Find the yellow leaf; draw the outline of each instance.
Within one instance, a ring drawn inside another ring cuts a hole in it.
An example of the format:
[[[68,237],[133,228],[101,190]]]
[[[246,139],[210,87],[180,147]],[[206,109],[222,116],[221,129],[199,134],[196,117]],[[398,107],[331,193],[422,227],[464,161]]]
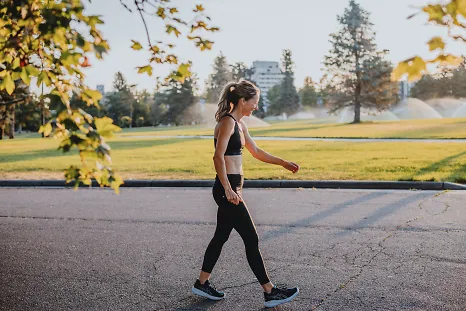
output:
[[[394,68],[391,74],[391,77],[392,81],[399,81],[407,72],[408,67],[409,67],[406,61],[402,62],[400,62],[396,68]]]
[[[13,80],[9,73],[7,72],[3,79],[1,84],[0,85],[0,89],[5,89],[10,96],[13,92],[15,88],[15,85]]]
[[[204,11],[204,9],[202,5],[196,5],[196,9],[192,11],[196,12],[200,12]]]
[[[169,35],[172,32],[174,32],[177,38],[181,33],[179,30],[178,32],[178,29],[172,26],[167,24],[166,27],[166,31]]]
[[[52,131],[52,126],[50,122],[46,124],[41,126],[38,132],[39,133],[43,133],[45,137],[48,137]]]
[[[104,118],[95,118],[95,124],[97,132],[102,136],[108,138],[112,137],[114,132],[118,132],[121,131],[121,128],[113,124],[113,120],[111,118],[107,117],[102,117]]]
[[[51,85],[51,81],[48,76],[46,71],[42,71],[38,76],[37,81],[37,86],[39,87],[42,82],[44,82],[46,86],[50,86]]]
[[[23,67],[21,73],[20,78],[21,76],[22,81],[27,85],[29,86],[30,84],[30,77],[27,71],[26,67]]]
[[[85,99],[90,99],[91,104],[92,104],[96,105],[101,98],[102,98],[102,94],[99,91],[90,89],[87,89],[83,91],[84,98],[83,98],[86,102],[90,103],[88,102],[90,101]]]
[[[421,57],[417,56],[399,63],[397,67],[393,70],[391,75],[392,81],[399,81],[406,73],[409,81],[413,81],[417,80],[421,78],[424,71],[426,71],[426,63]]]
[[[445,44],[442,38],[440,37],[434,37],[428,42],[430,50],[431,51],[435,51],[433,50],[439,49],[443,50],[445,48]]]
[[[141,44],[138,42],[134,40],[130,40],[133,42],[133,45],[130,47],[135,50],[139,50],[143,48]]]
[[[423,73],[426,69],[426,64],[424,60],[420,57],[417,56],[413,58],[413,60],[409,63],[408,72],[408,79],[409,81],[413,81],[417,80],[421,78]]]
[[[113,177],[110,183],[110,187],[118,194],[120,193],[119,189],[120,187],[124,182],[121,176],[117,174],[115,174],[111,177]]]
[[[466,0],[456,0],[457,8],[458,13],[462,15],[462,16],[466,18]]]
[[[149,65],[141,67],[137,67],[138,69],[138,73],[142,73],[146,72],[150,77],[152,74],[152,67]]]
[[[445,14],[441,5],[437,4],[435,5],[428,5],[423,8],[424,11],[428,14],[429,14],[429,21],[435,21],[441,23]]]
[[[439,63],[443,65],[459,66],[462,63],[463,59],[464,58],[456,56],[449,54],[441,54],[443,55],[439,55],[438,57],[431,61],[428,62],[431,63]]]

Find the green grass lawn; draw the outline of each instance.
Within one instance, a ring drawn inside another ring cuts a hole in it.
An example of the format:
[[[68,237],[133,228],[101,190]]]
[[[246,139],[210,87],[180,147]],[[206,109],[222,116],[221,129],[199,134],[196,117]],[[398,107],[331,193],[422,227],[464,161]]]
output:
[[[328,119],[324,119],[277,122],[273,122],[270,127],[254,128],[250,129],[251,135],[260,136],[296,137],[359,138],[436,138],[449,139],[466,138],[466,118],[449,118],[447,119],[413,120],[409,120],[394,122],[367,122],[359,124],[347,124],[333,123]],[[196,126],[172,127],[166,127],[126,129],[117,135],[122,137],[131,136],[167,136],[190,135],[212,135],[213,129],[198,125]]]
[[[367,143],[304,141],[256,141],[259,146],[277,156],[297,162],[302,167],[298,174],[292,174],[281,167],[263,163],[252,158],[245,149],[244,174],[247,179],[291,179],[314,180],[421,180],[466,182],[466,151],[465,144],[456,142],[446,143],[401,142]],[[213,142],[208,139],[181,139],[135,138],[119,136],[109,141],[112,148],[113,167],[126,179],[212,179],[215,175],[212,159],[213,151]],[[25,138],[24,139],[6,140],[0,142],[0,179],[41,179],[46,178],[63,179],[62,170],[72,164],[79,164],[79,159],[76,151],[66,154],[56,151],[58,144],[55,139]]]
[[[466,138],[466,118],[452,118],[420,120],[409,120],[394,122],[390,121],[380,122],[366,122],[359,124],[343,124],[333,122],[331,118],[325,119],[304,120],[296,121],[273,121],[270,127],[250,128],[251,136],[303,137],[340,138],[390,138],[451,139]],[[205,125],[196,125],[194,126],[164,127],[148,127],[125,129],[116,135],[119,137],[150,136],[187,136],[212,135],[214,128],[209,128]],[[40,137],[37,133],[23,134],[17,136],[17,138],[23,138]]]

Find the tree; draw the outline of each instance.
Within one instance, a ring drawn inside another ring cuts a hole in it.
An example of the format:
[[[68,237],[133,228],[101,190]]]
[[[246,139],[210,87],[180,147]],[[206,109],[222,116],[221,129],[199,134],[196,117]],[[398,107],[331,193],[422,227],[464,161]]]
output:
[[[337,17],[341,27],[340,31],[330,35],[332,47],[324,62],[326,72],[331,78],[333,93],[331,100],[333,104],[332,112],[334,112],[348,106],[354,107],[354,123],[360,123],[361,106],[381,110],[388,108],[391,98],[393,86],[390,81],[390,74],[392,70],[390,63],[383,59],[387,51],[380,52],[376,50],[375,35],[371,28],[373,24],[369,20],[369,13],[353,0],[351,0],[343,15]]]
[[[33,131],[37,132],[41,125],[41,110],[39,106],[39,99],[32,93],[31,99],[22,104],[18,106],[15,112],[16,113],[15,118],[19,134],[24,130],[29,131]]]
[[[168,81],[165,91],[161,95],[161,99],[162,104],[168,108],[163,118],[163,122],[169,124],[181,125],[182,124],[190,124],[191,120],[186,116],[185,112],[196,103],[196,99],[193,92],[194,86],[195,81],[191,78],[187,78],[182,83],[176,80],[172,79]]]
[[[421,79],[417,82],[411,90],[412,96],[423,100],[434,98],[452,97],[461,98],[466,97],[466,91],[464,86],[466,85],[466,59],[460,66],[455,68],[451,66],[441,66],[438,73],[424,74]]]
[[[106,98],[106,109],[109,117],[114,120],[118,120],[120,125],[125,125],[125,127],[130,127],[132,123],[125,119],[121,118],[126,117],[132,119],[133,106],[135,101],[134,97],[130,90],[131,85],[129,85],[121,72],[116,72],[113,84],[114,92],[110,93]]]
[[[232,77],[233,81],[237,82],[242,79],[248,80],[252,82],[251,79],[254,72],[254,68],[249,68],[247,65],[242,62],[238,62],[230,66],[231,68]]]
[[[317,101],[318,95],[315,87],[315,83],[313,81],[311,77],[306,77],[304,81],[304,84],[302,89],[298,92],[300,97],[301,103],[304,106],[314,107],[317,105]]]
[[[461,65],[453,71],[451,79],[452,81],[452,95],[458,98],[466,98],[466,58],[463,57],[463,61]]]
[[[422,7],[422,11],[409,16],[408,20],[422,12],[428,15],[428,23],[447,28],[448,37],[456,41],[466,43],[466,37],[462,35],[463,31],[466,27],[466,0],[449,0],[427,5]],[[431,52],[439,50],[439,54],[430,60],[417,56],[405,60],[399,63],[392,73],[392,79],[397,81],[406,75],[410,81],[419,80],[425,72],[427,74],[427,65],[431,64],[459,66],[463,60],[461,56],[445,53],[446,44],[443,37],[438,36],[430,39],[427,43]]]
[[[30,100],[30,94],[28,86],[24,84],[21,80],[15,80],[15,87],[14,91],[10,94],[5,90],[0,90],[0,140],[2,139],[6,131],[10,139],[14,138],[16,107],[26,103]]]
[[[81,182],[89,186],[93,177],[102,186],[110,186],[117,191],[123,181],[110,167],[110,148],[104,141],[119,129],[110,118],[95,118],[81,110],[70,108],[70,96],[73,91],[90,105],[97,106],[101,96],[100,92],[87,88],[82,68],[91,66],[87,56],[93,52],[99,60],[109,49],[109,45],[98,29],[98,25],[103,23],[99,16],[89,16],[85,14],[82,0],[43,1],[39,0],[3,0],[0,10],[0,91],[5,90],[10,96],[16,87],[14,81],[20,79],[29,87],[32,77],[37,78],[37,85],[46,85],[50,94],[59,95],[67,109],[58,115],[53,121],[57,125],[54,131],[54,135],[61,138],[59,149],[67,153],[74,145],[78,148],[82,167],[70,166],[65,172],[66,181],[75,181],[76,188]],[[202,5],[196,5],[193,11],[196,16],[190,23],[183,20],[177,8],[172,6],[169,0],[134,0],[129,3],[123,1],[119,2],[130,11],[135,10],[140,16],[145,27],[147,42],[146,50],[150,53],[149,64],[138,67],[138,72],[152,75],[152,65],[164,63],[177,65],[177,69],[169,77],[181,81],[190,75],[190,62],[181,63],[173,52],[174,44],[151,40],[144,16],[152,15],[163,20],[166,33],[179,37],[186,28],[185,36],[195,44],[200,50],[211,49],[212,42],[198,35],[199,30],[213,32],[220,29],[208,25],[210,19],[206,16]],[[52,133],[52,126],[50,122],[40,128],[40,132],[47,136]],[[145,49],[142,44],[133,39],[132,48],[136,50]],[[92,154],[96,161],[86,162],[85,158]],[[44,106],[44,93],[37,104]]]
[[[436,79],[432,76],[432,75],[429,74],[425,75],[418,81],[416,83],[411,89],[411,96],[422,100],[428,100],[426,99],[436,98],[440,97]]]
[[[292,114],[299,110],[299,96],[296,89],[294,85],[294,74],[292,69],[293,67],[292,54],[290,50],[283,50],[282,65],[284,73],[284,77],[282,81],[279,85],[279,94],[277,99],[273,101],[270,100],[268,96],[267,97],[270,101],[270,103],[267,110],[267,114],[272,115],[278,115],[283,113]],[[269,94],[273,88],[267,93]]]
[[[220,55],[214,59],[213,71],[211,75],[209,75],[207,82],[207,87],[205,96],[207,101],[211,103],[217,103],[224,86],[232,80],[232,74],[230,70],[225,56],[221,52]]]
[[[276,112],[274,108],[279,106],[280,87],[280,83],[270,88],[267,93],[267,97],[269,104],[267,111],[267,115],[275,115],[280,113]]]
[[[145,90],[140,93],[136,91],[135,97],[135,101],[133,105],[133,126],[139,127],[147,125],[150,125],[150,116],[149,118],[150,110],[150,105],[152,101],[152,95]]]
[[[266,115],[264,104],[263,95],[261,94],[260,98],[259,96],[258,108],[254,113],[255,116],[259,118],[264,118]]]
[[[156,126],[162,124],[164,116],[168,109],[164,102],[165,97],[163,93],[164,92],[158,91],[154,94],[154,99],[153,103],[149,106],[150,111],[149,115],[150,121],[151,126]]]

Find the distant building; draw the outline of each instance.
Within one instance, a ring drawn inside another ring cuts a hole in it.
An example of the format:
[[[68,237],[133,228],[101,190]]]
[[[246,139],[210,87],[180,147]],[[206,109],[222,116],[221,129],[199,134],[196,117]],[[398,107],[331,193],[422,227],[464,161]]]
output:
[[[400,81],[399,84],[399,94],[400,100],[406,99],[406,98],[410,97],[411,93],[411,89],[413,85],[407,81]]]
[[[284,75],[281,70],[278,62],[268,61],[254,61],[252,67],[254,74],[250,77],[257,85],[261,91],[261,97],[263,98],[264,108],[266,111],[269,104],[267,97],[267,92],[274,86],[281,83],[284,77]]]
[[[97,91],[99,91],[102,95],[103,97],[105,94],[105,92],[104,85],[97,85],[96,87]]]

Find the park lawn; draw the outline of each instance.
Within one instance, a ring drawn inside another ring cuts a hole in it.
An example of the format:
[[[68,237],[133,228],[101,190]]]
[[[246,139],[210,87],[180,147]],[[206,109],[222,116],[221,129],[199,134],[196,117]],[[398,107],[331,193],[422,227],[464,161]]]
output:
[[[383,142],[376,143],[355,142],[291,141],[257,141],[260,147],[280,157],[297,162],[302,167],[298,174],[292,174],[281,167],[263,163],[255,159],[245,150],[244,165],[244,174],[247,179],[289,179],[312,180],[418,180],[466,182],[466,151],[463,143]],[[214,146],[211,139],[183,139],[131,138],[117,137],[111,140],[113,167],[126,179],[212,179],[215,175],[212,158]],[[64,154],[56,150],[58,143],[53,139],[28,138],[30,139],[6,140],[0,142],[0,179],[63,179],[62,170],[71,164],[79,164],[79,158],[76,151]]]
[[[252,136],[304,137],[341,138],[436,138],[449,139],[466,138],[466,118],[446,118],[441,119],[392,121],[366,122],[359,124],[347,124],[330,122],[330,119],[325,119],[273,122],[270,127],[249,128]],[[153,128],[149,127],[128,129],[125,129],[117,135],[121,137],[136,136],[187,136],[212,135],[213,129],[200,125],[194,126],[166,127],[157,127]]]
[[[322,119],[291,121],[274,121],[270,127],[249,128],[252,136],[302,137],[337,138],[399,138],[440,139],[453,139],[466,138],[466,118],[449,118],[439,119],[417,120],[366,122],[358,124],[337,123],[331,118]],[[205,125],[195,125],[193,126],[163,127],[145,127],[128,129],[128,128],[117,134],[117,137],[134,137],[139,138],[163,136],[211,136],[214,128],[210,128]],[[17,138],[24,138],[39,137],[39,134],[27,134],[17,135]]]

